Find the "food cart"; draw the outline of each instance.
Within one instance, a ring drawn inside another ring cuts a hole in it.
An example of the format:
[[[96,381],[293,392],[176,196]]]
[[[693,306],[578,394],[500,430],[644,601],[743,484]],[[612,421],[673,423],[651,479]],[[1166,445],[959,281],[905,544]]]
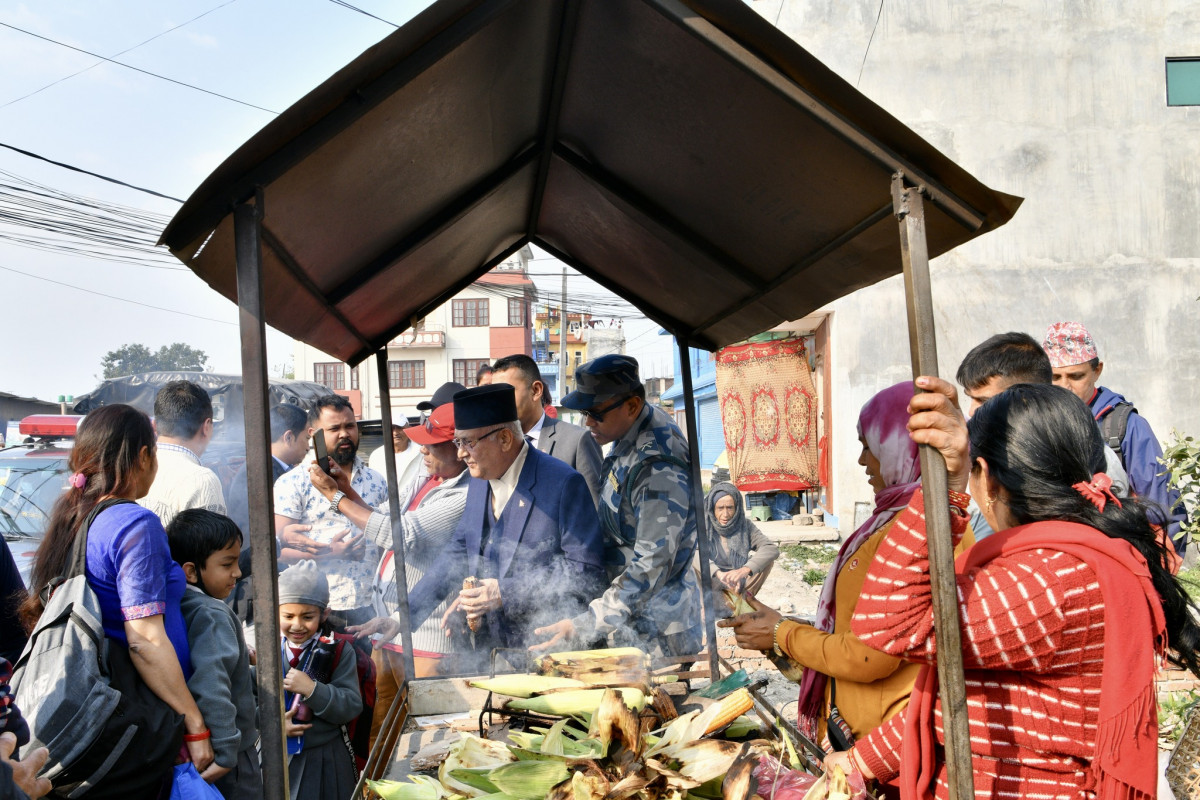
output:
[[[531,242],[631,302],[674,335],[686,366],[688,345],[714,350],[815,310],[839,297],[904,271],[914,374],[937,374],[928,259],[1009,221],[1021,201],[985,186],[827,68],[739,0],[439,0],[290,107],[227,159],[191,196],[163,233],[162,241],[189,268],[240,307],[249,471],[253,529],[272,530],[264,326],[268,324],[353,365],[376,353],[385,431],[391,421],[386,359],[387,343],[522,246]],[[950,778],[961,798],[972,796],[948,515],[929,520]],[[286,797],[278,652],[260,647],[260,708],[278,711],[260,716],[267,797]],[[921,448],[926,492],[945,492],[945,472],[937,455]],[[274,543],[259,537],[251,543],[256,575],[274,575]],[[702,506],[694,415],[688,414],[695,505]],[[276,585],[257,581],[256,604],[276,606]],[[275,619],[264,616],[262,642],[278,636]],[[396,569],[402,617],[406,617],[404,571]],[[711,676],[720,675],[715,646],[706,653]],[[693,377],[685,366],[681,381],[690,402]],[[711,606],[705,612],[709,641],[715,639]],[[413,652],[409,624],[401,635],[406,653]],[[394,490],[389,502],[394,523],[400,514]],[[389,485],[395,487],[394,461],[388,460]]]

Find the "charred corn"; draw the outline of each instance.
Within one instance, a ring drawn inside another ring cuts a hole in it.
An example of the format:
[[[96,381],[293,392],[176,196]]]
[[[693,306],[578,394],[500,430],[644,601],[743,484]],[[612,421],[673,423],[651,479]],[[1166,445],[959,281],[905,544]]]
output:
[[[520,698],[528,698],[540,693],[553,690],[586,688],[586,684],[580,681],[568,678],[526,674],[515,674],[511,675],[502,675],[488,679],[471,681],[470,686],[499,694]]]
[[[578,716],[584,714],[593,714],[599,706],[606,689],[581,689],[583,690],[554,692],[532,698],[511,700],[506,708],[551,716]],[[645,706],[646,698],[640,690],[629,688],[620,688],[612,690],[620,693],[625,704],[635,711],[639,711]]]
[[[471,576],[464,579],[462,585],[462,589],[473,589],[479,587],[479,583],[475,576]],[[469,629],[473,632],[478,632],[481,626],[482,618],[477,618],[473,619],[468,616],[467,621]]]
[[[667,693],[661,688],[656,687],[652,690],[651,697],[652,706],[659,716],[662,722],[666,723],[676,718],[678,713],[673,701]]]
[[[732,722],[740,716],[753,708],[753,700],[747,688],[741,688],[719,701],[720,710],[709,723],[706,728],[705,735],[718,730]]]

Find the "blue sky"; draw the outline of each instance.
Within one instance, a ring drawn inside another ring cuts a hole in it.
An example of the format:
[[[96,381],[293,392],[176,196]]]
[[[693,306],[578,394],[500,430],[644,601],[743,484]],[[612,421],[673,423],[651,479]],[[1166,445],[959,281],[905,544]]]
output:
[[[0,22],[273,111],[281,111],[395,28],[328,0],[39,0],[25,3],[0,2]],[[229,155],[274,115],[105,62],[29,97],[21,97],[98,62],[94,58],[5,27],[0,28],[0,143],[183,199]],[[81,394],[95,386],[105,352],[136,341],[154,348],[180,340],[207,352],[217,371],[240,372],[235,307],[188,271],[157,269],[35,251],[0,240],[0,281],[6,337],[0,391],[52,399],[60,394]],[[179,205],[58,168],[0,148],[0,170],[76,194],[173,216]],[[627,335],[650,375],[670,372],[670,340],[647,333],[648,323],[627,324]],[[353,5],[401,25],[429,4],[421,0],[351,0]],[[291,358],[291,339],[274,332],[267,343],[270,363],[283,364]],[[59,285],[66,284],[210,319],[200,319],[105,298]],[[205,16],[120,56],[115,54],[206,12]],[[581,277],[575,277],[568,292],[597,291]],[[554,268],[539,260],[538,270]]]

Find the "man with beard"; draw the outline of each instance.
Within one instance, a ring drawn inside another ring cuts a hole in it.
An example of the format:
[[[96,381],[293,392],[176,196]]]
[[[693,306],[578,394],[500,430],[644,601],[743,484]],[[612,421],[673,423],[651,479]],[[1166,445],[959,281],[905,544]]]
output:
[[[293,469],[277,480],[274,487],[275,527],[282,548],[280,560],[283,565],[313,558],[321,567],[329,583],[331,622],[335,628],[364,623],[373,617],[372,587],[373,573],[380,557],[379,547],[365,538],[337,508],[344,495],[339,492],[331,501],[312,485],[307,469]],[[323,431],[330,458],[351,476],[350,484],[366,504],[378,508],[388,500],[384,477],[366,466],[358,456],[359,432],[353,409],[347,399],[338,395],[326,395],[317,400],[310,416],[310,434]]]

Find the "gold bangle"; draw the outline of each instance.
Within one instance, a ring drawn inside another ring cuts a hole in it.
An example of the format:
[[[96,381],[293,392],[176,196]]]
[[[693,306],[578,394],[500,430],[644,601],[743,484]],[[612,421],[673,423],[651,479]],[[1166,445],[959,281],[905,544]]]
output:
[[[780,650],[778,640],[778,633],[780,625],[786,620],[782,616],[776,623],[774,627],[772,636],[773,640],[773,650],[776,656],[783,657],[784,653]]]

